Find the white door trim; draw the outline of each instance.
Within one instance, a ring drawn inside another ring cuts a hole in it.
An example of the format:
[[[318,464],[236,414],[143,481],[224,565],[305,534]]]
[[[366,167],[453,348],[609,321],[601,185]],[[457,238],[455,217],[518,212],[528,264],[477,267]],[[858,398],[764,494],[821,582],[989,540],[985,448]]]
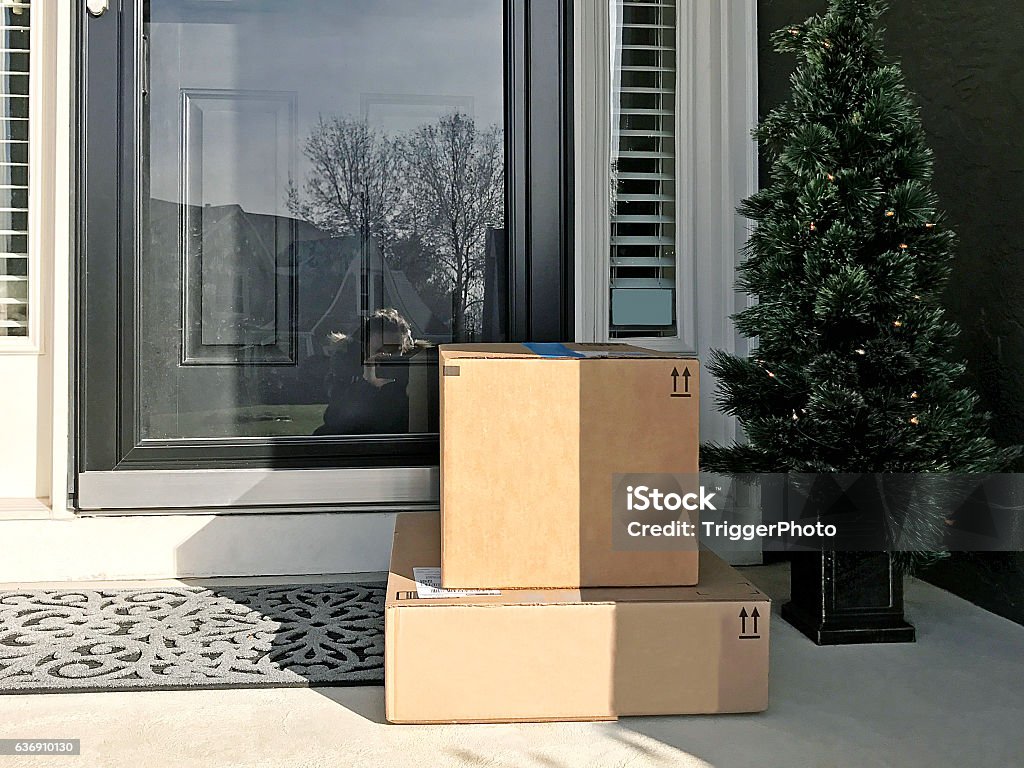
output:
[[[758,189],[758,153],[750,132],[758,120],[757,0],[683,0],[678,5],[677,159],[678,191],[677,301],[680,335],[672,339],[642,340],[637,343],[691,353],[703,358],[711,348],[741,354],[746,351],[746,340],[737,336],[730,316],[747,305],[747,297],[734,291],[736,270],[749,230],[748,221],[736,213],[737,204]],[[610,234],[610,22],[607,1],[576,0],[576,258],[576,337],[583,342],[608,341]],[[709,396],[702,406],[702,439],[728,443],[740,436],[735,421],[717,412]],[[704,380],[702,390],[713,393],[713,381]]]
[[[610,99],[610,16],[606,0],[575,0],[574,58],[575,74],[574,92],[575,154],[575,281],[576,341],[602,342],[607,340],[607,320],[609,314],[608,268],[610,257],[610,181],[609,170],[611,162]]]

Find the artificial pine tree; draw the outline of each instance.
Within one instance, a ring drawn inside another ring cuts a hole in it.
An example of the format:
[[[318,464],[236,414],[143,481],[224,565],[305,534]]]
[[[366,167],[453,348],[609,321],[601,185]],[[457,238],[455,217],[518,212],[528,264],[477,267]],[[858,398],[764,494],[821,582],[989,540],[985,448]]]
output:
[[[986,434],[987,415],[977,410],[978,395],[960,383],[965,365],[950,358],[958,329],[944,317],[942,302],[956,243],[931,189],[932,161],[918,112],[906,88],[900,68],[886,60],[882,48],[884,3],[874,0],[829,0],[827,12],[774,34],[775,50],[798,56],[790,100],[770,113],[754,133],[771,168],[770,185],[744,202],[740,211],[756,224],[737,285],[758,301],[735,317],[737,329],[757,346],[748,359],[715,352],[708,368],[717,376],[720,408],[740,420],[749,443],[701,446],[702,469],[719,473],[978,473],[1004,470],[1018,453],[998,447]],[[791,602],[783,607],[783,616],[820,644],[913,641],[914,629],[902,619],[902,572],[889,554],[827,552],[793,557]],[[949,509],[919,503],[913,525],[940,531]]]
[[[880,23],[885,4],[874,0],[830,0],[827,12],[774,34],[776,51],[798,55],[790,100],[770,113],[754,133],[771,168],[771,184],[744,202],[740,211],[756,224],[737,285],[758,301],[735,317],[737,329],[757,344],[749,359],[715,353],[708,368],[718,377],[720,408],[738,418],[750,442],[744,445],[701,447],[704,469],[724,473],[781,472],[830,473],[992,472],[1004,469],[1016,452],[997,447],[986,433],[987,415],[977,410],[978,395],[959,383],[965,365],[950,358],[957,327],[943,316],[942,299],[956,244],[931,189],[932,160],[918,114],[899,67],[884,58]]]

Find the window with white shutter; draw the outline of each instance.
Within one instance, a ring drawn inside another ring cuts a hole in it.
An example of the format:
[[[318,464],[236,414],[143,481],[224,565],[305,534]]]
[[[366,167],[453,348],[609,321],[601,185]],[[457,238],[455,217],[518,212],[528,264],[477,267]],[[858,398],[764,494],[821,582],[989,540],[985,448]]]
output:
[[[667,337],[676,336],[676,111],[676,0],[611,0],[611,173],[610,338]]]
[[[31,284],[35,277],[29,250],[29,134],[30,0],[1,0],[0,5],[0,37],[0,171],[0,339],[29,337]]]

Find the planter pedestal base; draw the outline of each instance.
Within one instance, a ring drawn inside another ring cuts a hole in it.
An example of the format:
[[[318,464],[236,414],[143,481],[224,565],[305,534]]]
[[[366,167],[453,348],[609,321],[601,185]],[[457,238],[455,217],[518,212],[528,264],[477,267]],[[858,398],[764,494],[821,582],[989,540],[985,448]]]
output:
[[[908,642],[915,642],[915,629],[903,617],[903,577],[887,553],[794,553],[791,569],[792,581],[791,600],[781,608],[781,617],[819,645]]]

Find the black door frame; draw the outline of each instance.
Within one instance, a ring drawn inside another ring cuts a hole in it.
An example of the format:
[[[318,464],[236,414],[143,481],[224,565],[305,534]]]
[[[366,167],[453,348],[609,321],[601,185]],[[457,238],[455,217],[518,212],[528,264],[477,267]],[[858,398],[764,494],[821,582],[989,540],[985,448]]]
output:
[[[96,19],[87,15],[84,0],[76,0],[77,114],[76,244],[73,271],[76,287],[76,473],[114,470],[430,466],[438,464],[437,435],[330,437],[311,441],[305,438],[141,440],[134,415],[138,395],[135,377],[137,308],[134,283],[141,246],[139,220],[142,42],[139,29],[142,0],[124,0]],[[507,234],[509,246],[509,335],[514,340],[564,340],[573,334],[573,189],[572,0],[505,0]]]

